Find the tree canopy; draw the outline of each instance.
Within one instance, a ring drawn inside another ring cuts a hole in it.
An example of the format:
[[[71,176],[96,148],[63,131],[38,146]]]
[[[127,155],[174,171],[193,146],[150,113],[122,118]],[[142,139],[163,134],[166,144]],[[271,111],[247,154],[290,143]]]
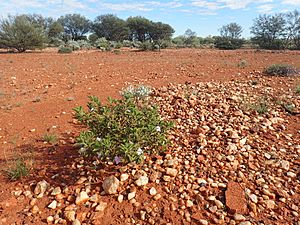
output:
[[[126,21],[123,20],[111,14],[105,14],[107,15],[103,15],[96,17],[93,24],[92,29],[97,36],[100,37],[104,37],[108,40],[113,41],[120,41],[125,40],[129,38],[129,28],[127,25]]]
[[[79,14],[68,14],[64,16],[61,16],[58,20],[62,25],[64,29],[65,34],[68,36],[73,40],[77,40],[84,39],[84,35],[88,33],[90,30],[91,26],[91,22],[85,17]]]
[[[38,25],[34,22],[26,15],[20,15],[18,16],[10,16],[6,19],[3,19],[0,23],[0,46],[11,49],[15,49],[20,52],[24,52],[24,51],[38,48],[40,49],[44,47],[46,42],[46,38],[45,33],[42,27]]]

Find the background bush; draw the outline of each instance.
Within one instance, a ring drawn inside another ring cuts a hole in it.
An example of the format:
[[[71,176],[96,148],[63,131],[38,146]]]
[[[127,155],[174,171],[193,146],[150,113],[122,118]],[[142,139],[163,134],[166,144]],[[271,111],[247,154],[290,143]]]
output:
[[[72,53],[73,52],[72,48],[64,46],[60,46],[58,50],[58,53]]]
[[[264,70],[264,74],[274,76],[285,76],[295,74],[297,73],[297,70],[293,67],[289,65],[281,64],[274,64],[268,67]]]

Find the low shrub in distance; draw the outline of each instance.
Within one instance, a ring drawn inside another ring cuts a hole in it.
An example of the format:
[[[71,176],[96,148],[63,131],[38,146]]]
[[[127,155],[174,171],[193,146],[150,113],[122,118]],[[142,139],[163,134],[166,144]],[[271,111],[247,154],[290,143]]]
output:
[[[264,74],[272,76],[285,76],[292,75],[297,73],[297,70],[292,66],[284,64],[274,64],[270,66],[266,68],[265,67]]]
[[[63,46],[60,46],[58,50],[58,53],[72,53],[73,52],[72,48]]]
[[[84,155],[89,156],[95,155],[104,160],[112,160],[116,163],[123,162],[141,162],[144,158],[144,153],[153,154],[164,150],[168,143],[167,136],[167,132],[173,125],[169,122],[163,121],[160,117],[158,110],[155,106],[149,104],[142,94],[146,93],[145,90],[140,88],[139,91],[124,91],[121,100],[108,98],[108,104],[103,105],[97,97],[90,97],[90,101],[88,104],[88,111],[84,111],[82,107],[75,108],[75,118],[88,127],[88,130],[82,132],[77,139],[77,143],[81,146],[79,152]]]

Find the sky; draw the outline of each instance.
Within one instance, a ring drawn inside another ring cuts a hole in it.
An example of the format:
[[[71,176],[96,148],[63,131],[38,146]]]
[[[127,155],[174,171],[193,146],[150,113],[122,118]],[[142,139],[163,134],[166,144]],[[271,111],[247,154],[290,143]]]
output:
[[[133,16],[143,16],[154,21],[159,21],[170,24],[175,30],[175,36],[183,34],[185,30],[189,28],[196,32],[198,36],[218,35],[220,27],[226,24],[233,22],[240,24],[243,28],[243,37],[251,37],[249,29],[253,23],[253,19],[260,14],[270,14],[291,11],[296,9],[300,10],[300,0],[184,0],[127,0],[36,0],[0,0],[0,17],[4,18],[9,14],[13,15],[25,13],[35,13],[56,18],[62,15],[70,13],[80,13],[93,21],[96,16],[110,13],[114,14],[123,19]]]

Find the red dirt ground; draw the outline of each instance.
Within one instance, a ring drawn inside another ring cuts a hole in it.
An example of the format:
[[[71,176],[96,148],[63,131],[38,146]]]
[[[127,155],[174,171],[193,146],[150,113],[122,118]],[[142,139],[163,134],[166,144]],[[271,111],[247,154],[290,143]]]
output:
[[[125,50],[119,55],[109,52],[85,51],[68,54],[59,54],[51,50],[34,53],[10,54],[0,54],[0,170],[5,169],[9,160],[20,154],[29,155],[35,159],[34,168],[38,172],[28,179],[21,182],[10,182],[0,173],[0,216],[1,214],[1,204],[10,203],[10,222],[21,224],[23,216],[17,213],[24,203],[17,202],[15,198],[11,197],[10,191],[17,186],[35,179],[40,180],[44,176],[54,175],[63,165],[70,164],[70,153],[74,156],[74,149],[61,143],[57,146],[50,147],[41,141],[42,136],[49,131],[68,141],[80,130],[73,122],[72,115],[72,107],[86,104],[88,95],[97,95],[103,101],[109,96],[117,97],[120,90],[130,83],[141,83],[157,87],[173,83],[240,80],[248,79],[255,80],[267,65],[278,63],[285,63],[300,68],[300,51],[275,52],[250,50],[230,51],[183,49],[181,50],[164,50],[160,52],[138,52]],[[286,82],[293,86],[300,83],[299,77],[295,79],[275,78],[270,79],[270,85],[280,88],[287,88]],[[300,117],[292,117],[289,128],[293,132],[299,131]],[[248,65],[244,68],[239,68],[238,63],[242,60],[246,60]],[[39,221],[27,221],[27,223],[43,224]],[[129,210],[126,205],[121,210]],[[169,215],[169,217],[176,217],[176,215]],[[71,175],[68,179],[72,179]]]

